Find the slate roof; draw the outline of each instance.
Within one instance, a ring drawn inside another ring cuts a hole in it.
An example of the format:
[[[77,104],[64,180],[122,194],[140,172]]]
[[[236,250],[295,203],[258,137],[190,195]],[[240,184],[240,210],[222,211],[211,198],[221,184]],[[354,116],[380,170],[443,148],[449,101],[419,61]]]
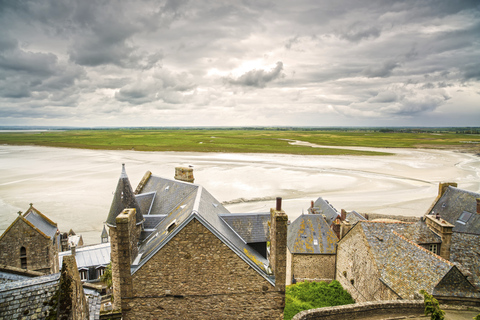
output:
[[[252,248],[247,243],[222,217],[230,213],[224,206],[202,187],[198,185],[181,181],[162,178],[157,176],[151,175],[144,185],[141,194],[155,192],[155,197],[153,201],[149,215],[165,216],[139,245],[139,253],[132,265],[133,274],[144,264],[184,227],[194,218],[200,222],[223,242],[242,259],[273,285],[273,278],[267,274],[268,261]],[[167,233],[167,228],[175,223],[175,228]]]
[[[464,190],[451,186],[449,186],[445,192],[435,204],[432,209],[428,214],[439,214],[445,220],[454,225],[453,232],[459,232],[480,234],[480,214],[476,214],[476,199],[480,198],[480,194]],[[458,221],[463,212],[469,213],[467,221]]]
[[[358,224],[362,229],[381,276],[381,281],[389,287],[403,299],[414,299],[419,298],[418,292],[423,289],[432,294],[441,286],[442,295],[464,297],[480,297],[472,285],[468,283],[454,264],[417,245],[400,234],[412,225],[408,223],[391,223],[362,221]],[[467,286],[461,288],[457,285],[448,281],[455,277],[461,281]]]
[[[78,269],[90,267],[95,266],[107,266],[110,262],[110,256],[111,250],[110,243],[104,243],[100,244],[81,247],[76,249],[76,255],[75,253],[76,262]],[[71,256],[71,251],[65,251],[63,252],[59,252],[59,265],[61,269],[63,261],[63,256]]]
[[[48,315],[51,306],[50,301],[57,291],[59,287],[60,273],[56,273],[17,281],[0,285],[0,319],[45,319]],[[83,289],[89,301],[89,320],[98,320],[100,317],[100,310],[101,298],[99,293],[90,289]]]
[[[135,196],[126,172],[124,163],[122,165],[122,171],[115,191],[114,196],[108,216],[106,221],[107,225],[115,227],[116,223],[115,218],[126,208],[136,208],[136,223],[138,224],[142,223],[144,219],[142,212],[138,203]]]
[[[475,285],[478,290],[480,290],[480,235],[469,234],[461,233],[454,232],[452,236],[452,241],[450,255],[450,260],[456,264],[460,264],[459,268],[462,272],[465,268],[471,276],[471,282]]]
[[[313,211],[311,207],[310,209],[309,207],[309,213],[313,213],[312,211],[316,212],[315,213],[323,215],[328,225],[330,226],[333,222],[339,215],[337,211],[328,201],[323,199],[324,198],[319,197],[314,203]]]
[[[441,237],[429,229],[425,222],[421,220],[417,221],[419,222],[409,225],[400,233],[408,239],[418,244],[424,244],[437,243],[437,244],[442,242]]]
[[[228,213],[230,214],[220,214],[220,217],[237,233],[248,243],[268,242],[269,237],[269,228],[268,224],[270,220],[270,213],[238,213],[234,214]]]
[[[52,221],[31,205],[30,207],[23,215],[24,218],[31,223],[46,235],[52,239],[55,237],[57,230],[57,224]]]
[[[335,254],[336,245],[338,239],[321,214],[308,214],[299,216],[297,219],[288,226],[287,241],[287,246],[292,254]]]
[[[28,319],[45,319],[51,306],[48,303],[52,297],[57,292],[59,285],[60,273],[59,273],[8,283],[0,287],[0,317],[7,319],[21,319],[25,317]]]
[[[359,221],[362,221],[367,220],[365,217],[355,211],[350,211],[352,212],[347,212],[346,216],[346,220],[348,220],[352,226]]]

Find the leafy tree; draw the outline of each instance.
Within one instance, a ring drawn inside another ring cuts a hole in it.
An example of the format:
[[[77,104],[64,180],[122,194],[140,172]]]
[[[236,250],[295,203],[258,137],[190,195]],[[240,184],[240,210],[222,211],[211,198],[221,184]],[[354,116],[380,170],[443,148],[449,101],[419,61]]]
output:
[[[477,316],[472,319],[476,320],[480,320],[480,314],[477,315]]]
[[[107,267],[105,269],[104,273],[100,278],[101,281],[105,283],[108,288],[111,288],[113,283],[112,280],[112,276],[111,263],[109,263]]]
[[[425,316],[431,314],[431,320],[444,320],[445,311],[444,313],[444,311],[440,309],[439,305],[438,300],[433,297],[432,295],[428,294],[425,290],[421,290],[420,293],[424,295]]]

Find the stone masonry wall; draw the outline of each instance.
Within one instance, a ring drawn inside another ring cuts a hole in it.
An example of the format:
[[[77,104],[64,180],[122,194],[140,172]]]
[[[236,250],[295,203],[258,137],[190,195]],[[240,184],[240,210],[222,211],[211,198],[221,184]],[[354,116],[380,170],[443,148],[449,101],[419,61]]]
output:
[[[379,280],[380,275],[377,269],[375,261],[371,253],[368,245],[360,228],[354,228],[338,243],[337,255],[336,279],[340,282],[344,289],[349,292],[356,302],[376,301],[385,300],[391,300],[400,299],[397,295]]]
[[[334,280],[335,276],[335,255],[303,254],[297,254],[293,255],[292,264],[292,274],[297,281],[311,280],[320,281],[329,281]]]
[[[324,320],[364,319],[366,319],[383,316],[390,318],[395,318],[400,315],[402,319],[411,316],[424,316],[424,305],[422,300],[395,300],[393,301],[367,302],[334,307],[330,307],[307,310],[300,312],[291,319],[294,320],[315,320],[319,319]]]
[[[52,239],[48,239],[20,218],[18,218],[6,232],[0,241],[0,265],[4,265],[21,268],[20,251],[22,246],[26,248],[27,270],[38,271],[46,274],[58,272],[58,254],[53,244]]]
[[[133,289],[133,298],[122,299],[122,307],[126,301],[126,306],[123,310],[123,319],[261,319],[283,319],[284,293],[276,291],[274,287],[197,220],[194,219],[186,226],[144,265],[132,275]]]

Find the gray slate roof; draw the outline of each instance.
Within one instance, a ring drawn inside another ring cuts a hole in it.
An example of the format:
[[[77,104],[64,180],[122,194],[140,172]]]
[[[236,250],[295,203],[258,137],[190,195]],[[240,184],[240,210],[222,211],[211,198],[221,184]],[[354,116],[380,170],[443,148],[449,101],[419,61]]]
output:
[[[50,301],[58,290],[59,287],[60,273],[57,273],[8,283],[0,285],[0,319],[45,319],[48,315],[51,308]],[[98,320],[100,316],[100,308],[101,298],[99,293],[93,290],[87,289],[83,289],[89,301],[89,307],[90,313],[89,320]]]
[[[270,220],[270,213],[237,213],[233,214],[229,213],[230,214],[220,214],[220,217],[236,232],[248,243],[268,242],[269,237],[269,228],[268,224]]]
[[[346,216],[346,220],[348,220],[352,226],[359,221],[362,221],[367,220],[366,218],[357,212],[355,211],[350,211],[352,212],[347,212]]]
[[[335,254],[335,250],[338,239],[333,231],[326,222],[322,215],[318,214],[308,214],[299,216],[295,221],[288,226],[287,245],[288,248],[292,254]]]
[[[202,187],[198,185],[181,181],[166,179],[152,175],[145,184],[141,194],[156,192],[149,215],[165,216],[146,238],[142,240],[139,246],[139,253],[132,266],[133,273],[143,265],[186,225],[193,219],[197,219],[241,258],[265,278],[273,284],[273,279],[267,273],[268,261],[252,248],[247,243],[222,217],[230,213],[224,206]],[[167,227],[173,223],[177,225],[172,231],[167,232]]]
[[[460,233],[454,232],[452,236],[452,240],[450,260],[456,264],[461,264],[457,267],[463,272],[465,269],[471,276],[471,282],[475,285],[478,290],[480,290],[480,235]]]
[[[93,266],[107,266],[110,262],[110,256],[111,250],[110,243],[104,243],[100,244],[81,247],[76,249],[76,253],[75,255],[77,267],[78,269],[85,268]],[[71,256],[71,251],[65,251],[63,252],[59,252],[59,265],[61,269],[63,261],[63,256]]]
[[[453,232],[462,232],[467,233],[480,234],[480,214],[476,214],[476,199],[480,198],[480,194],[456,188],[456,187],[449,186],[442,196],[433,207],[431,212],[428,214],[438,213],[445,220],[454,225]],[[459,221],[460,216],[465,212],[469,219],[465,221]]]
[[[53,296],[57,292],[59,284],[60,273],[58,273],[10,283],[0,286],[0,318],[9,319],[22,319],[24,316],[27,319],[45,319],[51,306],[48,303]]]
[[[450,296],[465,297],[480,297],[480,295],[461,273],[454,264],[423,248],[399,234],[411,225],[407,223],[388,223],[363,221],[358,224],[363,231],[381,276],[383,282],[403,299],[412,299],[419,298],[418,292],[423,289],[431,294],[433,293]]]
[[[333,222],[339,215],[339,214],[335,208],[327,201],[320,197],[314,202],[314,206],[313,210],[315,213],[323,215],[328,225],[330,226]],[[309,213],[312,213],[312,208],[309,208]]]
[[[425,222],[421,220],[417,221],[419,222],[409,225],[400,233],[408,239],[418,244],[424,244],[437,243],[437,244],[442,242],[441,237],[429,229]]]
[[[53,240],[56,234],[57,230],[57,225],[51,221],[47,218],[41,213],[32,206],[31,206],[23,216],[26,220],[30,222],[42,232]]]
[[[143,218],[142,211],[137,201],[132,188],[130,182],[126,173],[124,164],[122,164],[122,171],[115,191],[114,196],[108,216],[106,221],[107,225],[112,226],[116,226],[116,217],[126,208],[136,208],[136,223],[139,224],[143,222]]]

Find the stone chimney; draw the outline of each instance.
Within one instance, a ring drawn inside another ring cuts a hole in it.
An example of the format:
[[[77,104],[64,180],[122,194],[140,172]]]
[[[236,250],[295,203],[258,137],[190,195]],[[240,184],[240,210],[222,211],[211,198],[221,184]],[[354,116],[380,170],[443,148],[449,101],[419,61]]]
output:
[[[476,213],[479,214],[480,214],[480,198],[476,198]]]
[[[73,245],[71,247],[71,256],[74,256],[75,258],[76,254],[76,247],[77,246]]]
[[[285,292],[286,275],[287,241],[287,225],[288,217],[281,208],[282,202],[282,198],[276,198],[276,209],[271,208],[270,235],[270,264],[275,276],[275,289],[278,291]]]
[[[426,215],[425,220],[426,224],[429,228],[432,231],[436,234],[441,237],[442,242],[440,246],[440,250],[439,254],[443,259],[449,260],[450,256],[451,240],[454,226],[441,218],[434,215]]]
[[[63,260],[60,278],[60,283],[57,295],[58,296],[57,313],[56,319],[75,320],[89,319],[89,308],[87,300],[84,294],[83,286],[80,277],[77,267],[75,256],[65,256]]]
[[[341,209],[341,213],[340,218],[341,216],[341,221],[345,221],[346,219],[346,217],[347,213],[345,209]]]
[[[175,170],[175,179],[181,181],[192,183],[194,182],[193,169],[194,168],[188,167],[176,167]]]
[[[453,182],[442,182],[444,183],[439,183],[438,198],[440,198],[446,191],[449,186],[456,187],[458,186],[458,184]]]
[[[114,298],[113,309],[116,310],[120,309],[125,310],[129,309],[127,302],[122,299],[131,297],[133,293],[133,289],[130,265],[138,254],[138,234],[135,221],[136,213],[136,209],[124,209],[116,218],[116,227],[110,227],[112,272],[113,292]]]

